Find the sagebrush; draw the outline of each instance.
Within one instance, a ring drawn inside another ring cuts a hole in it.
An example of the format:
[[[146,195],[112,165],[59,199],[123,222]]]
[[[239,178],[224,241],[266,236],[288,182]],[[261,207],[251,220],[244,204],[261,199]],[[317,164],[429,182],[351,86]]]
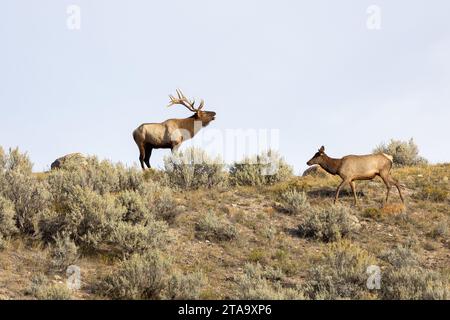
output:
[[[238,235],[236,227],[232,224],[226,219],[217,215],[214,212],[210,211],[205,214],[201,216],[196,225],[197,237],[203,239],[214,241],[227,241],[235,239]]]
[[[419,155],[419,149],[417,145],[412,138],[408,141],[395,140],[393,139],[387,144],[383,143],[376,147],[373,151],[375,153],[380,153],[380,152],[388,154],[393,157],[394,164],[401,166],[412,166],[426,164],[429,162],[426,159]]]
[[[246,158],[239,162],[235,162],[230,169],[230,182],[234,185],[246,185],[255,186],[268,185],[287,180],[293,175],[293,170],[278,153],[270,149],[269,151],[263,152],[256,156]]]
[[[341,205],[334,205],[321,208],[313,209],[307,213],[302,223],[298,227],[298,232],[301,237],[309,237],[321,240],[327,242],[337,241],[344,237],[348,236],[360,228],[359,220],[358,220],[351,208]]]
[[[121,262],[117,269],[102,279],[97,288],[100,293],[114,299],[173,299],[177,300],[182,299],[198,299],[200,295],[201,289],[205,282],[205,278],[201,272],[197,272],[190,274],[183,274],[176,270],[168,259],[159,251],[154,250],[141,254],[136,254]]]
[[[211,159],[203,150],[193,147],[182,151],[178,152],[164,158],[164,163],[169,183],[173,186],[185,189],[196,189],[202,187],[210,188],[226,184],[226,174],[224,170],[225,166],[220,158]]]
[[[281,270],[268,267],[263,267],[258,263],[256,264],[246,264],[244,267],[244,273],[240,276],[236,278],[239,287],[237,299],[250,300],[304,300],[305,298],[303,291],[299,286],[295,287],[289,287],[283,286],[282,280],[284,276]]]
[[[367,288],[366,283],[368,276],[366,272],[368,266],[376,264],[376,259],[365,250],[354,244],[345,240],[330,245],[319,262],[310,270],[309,279],[305,286],[305,294],[312,299],[325,299],[329,300],[340,299],[364,299],[369,298],[369,291]]]
[[[305,192],[300,192],[295,189],[291,189],[284,192],[280,195],[279,199],[282,205],[282,209],[287,213],[292,215],[296,215],[306,210],[310,209],[309,201]]]

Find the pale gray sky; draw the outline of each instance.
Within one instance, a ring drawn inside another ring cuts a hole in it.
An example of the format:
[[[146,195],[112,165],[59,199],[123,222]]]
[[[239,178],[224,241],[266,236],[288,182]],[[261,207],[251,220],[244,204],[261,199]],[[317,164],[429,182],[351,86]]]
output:
[[[35,164],[35,170],[46,169],[56,157],[72,152],[81,152],[130,164],[137,163],[138,152],[130,133],[142,122],[159,122],[168,118],[190,116],[189,111],[176,107],[166,109],[167,95],[179,87],[187,94],[206,100],[206,109],[217,111],[217,120],[204,130],[259,129],[279,129],[280,151],[299,173],[320,145],[325,145],[330,156],[368,153],[378,144],[391,138],[416,140],[424,156],[434,162],[450,161],[448,142],[450,131],[450,2],[442,0],[337,1],[257,0],[238,1],[174,0],[167,1],[83,0],[3,0],[0,5],[0,144],[5,148],[17,146],[28,152]],[[81,31],[67,29],[67,6],[72,4],[81,7]],[[377,5],[381,10],[381,30],[367,29],[367,7]],[[152,165],[162,167],[162,157],[170,151],[156,150],[152,158]],[[241,157],[227,153],[227,160]],[[217,142],[209,141],[209,150]],[[193,145],[203,140],[194,138]]]

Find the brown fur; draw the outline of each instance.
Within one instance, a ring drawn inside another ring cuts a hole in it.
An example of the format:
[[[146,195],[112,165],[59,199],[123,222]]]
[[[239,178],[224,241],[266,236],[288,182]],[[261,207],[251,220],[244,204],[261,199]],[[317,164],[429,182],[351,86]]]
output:
[[[133,131],[133,137],[139,149],[140,155],[139,159],[142,169],[145,170],[144,164],[150,169],[150,158],[153,149],[171,149],[172,152],[176,151],[182,142],[192,138],[202,128],[207,126],[211,121],[215,120],[216,113],[211,111],[205,111],[197,110],[194,115],[188,118],[180,119],[170,119],[160,123],[151,123],[143,124]]]
[[[357,203],[357,199],[354,180],[372,180],[377,176],[381,177],[387,188],[386,202],[388,201],[390,192],[392,185],[395,185],[398,190],[402,203],[404,201],[398,181],[393,178],[390,173],[393,164],[391,156],[382,153],[369,155],[349,155],[339,159],[330,158],[325,153],[325,148],[322,146],[312,159],[307,162],[307,165],[319,165],[330,174],[340,176],[342,180],[336,191],[335,202],[336,203],[338,199],[340,191],[345,184],[349,184],[353,192],[355,205]]]

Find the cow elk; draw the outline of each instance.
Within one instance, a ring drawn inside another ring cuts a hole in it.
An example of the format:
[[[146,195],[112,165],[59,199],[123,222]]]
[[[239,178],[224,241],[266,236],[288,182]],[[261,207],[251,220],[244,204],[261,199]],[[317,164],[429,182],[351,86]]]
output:
[[[150,159],[153,149],[171,149],[173,153],[178,149],[182,142],[192,138],[197,134],[200,129],[207,126],[211,121],[215,120],[216,113],[211,111],[203,111],[204,103],[202,99],[197,109],[195,106],[195,100],[189,100],[180,90],[176,90],[176,97],[169,95],[170,99],[170,103],[168,107],[175,105],[182,105],[195,114],[190,117],[182,119],[169,119],[161,123],[148,123],[140,125],[133,133],[133,137],[139,149],[140,154],[139,159],[142,169],[145,170],[145,165],[150,169]]]
[[[312,159],[307,162],[307,166],[318,165],[332,175],[339,175],[342,180],[336,191],[335,199],[334,202],[336,203],[338,199],[340,191],[345,184],[349,184],[353,193],[355,206],[357,203],[357,197],[355,187],[355,180],[371,180],[378,176],[382,179],[387,188],[387,192],[385,202],[389,201],[389,196],[392,185],[395,185],[404,204],[404,199],[401,192],[400,185],[397,180],[392,177],[390,173],[393,163],[393,157],[383,153],[368,155],[349,155],[339,159],[331,158],[325,154],[325,149],[323,145]]]

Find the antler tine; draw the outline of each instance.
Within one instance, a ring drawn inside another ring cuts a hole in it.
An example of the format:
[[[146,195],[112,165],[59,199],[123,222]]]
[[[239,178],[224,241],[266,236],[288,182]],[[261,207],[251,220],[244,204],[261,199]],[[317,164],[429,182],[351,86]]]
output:
[[[175,99],[176,100],[173,95],[169,95],[170,100],[171,100],[168,106],[169,107],[175,104],[176,104],[176,103]]]
[[[171,101],[168,106],[169,107],[176,104],[180,104],[184,106],[189,110],[193,112],[195,112],[197,111],[194,107],[193,103],[188,100],[184,95],[181,90],[177,89],[176,90],[176,91],[178,98],[175,98],[173,95],[169,95],[169,97]]]
[[[184,95],[180,89],[177,89],[178,97],[179,95],[180,100],[182,100],[188,103],[190,103],[189,99]]]
[[[177,92],[179,99],[187,103],[193,108],[193,104],[183,93],[180,89],[177,89]]]
[[[201,110],[204,106],[204,100],[202,99],[198,108],[197,109],[197,110]]]
[[[177,94],[179,99],[182,100],[186,99],[185,98],[185,97],[180,89],[176,89]]]
[[[196,112],[195,103],[195,99],[191,100],[186,97],[182,92],[183,91],[179,90],[180,96],[181,94],[181,99],[187,103],[189,104],[192,109],[193,112]]]

